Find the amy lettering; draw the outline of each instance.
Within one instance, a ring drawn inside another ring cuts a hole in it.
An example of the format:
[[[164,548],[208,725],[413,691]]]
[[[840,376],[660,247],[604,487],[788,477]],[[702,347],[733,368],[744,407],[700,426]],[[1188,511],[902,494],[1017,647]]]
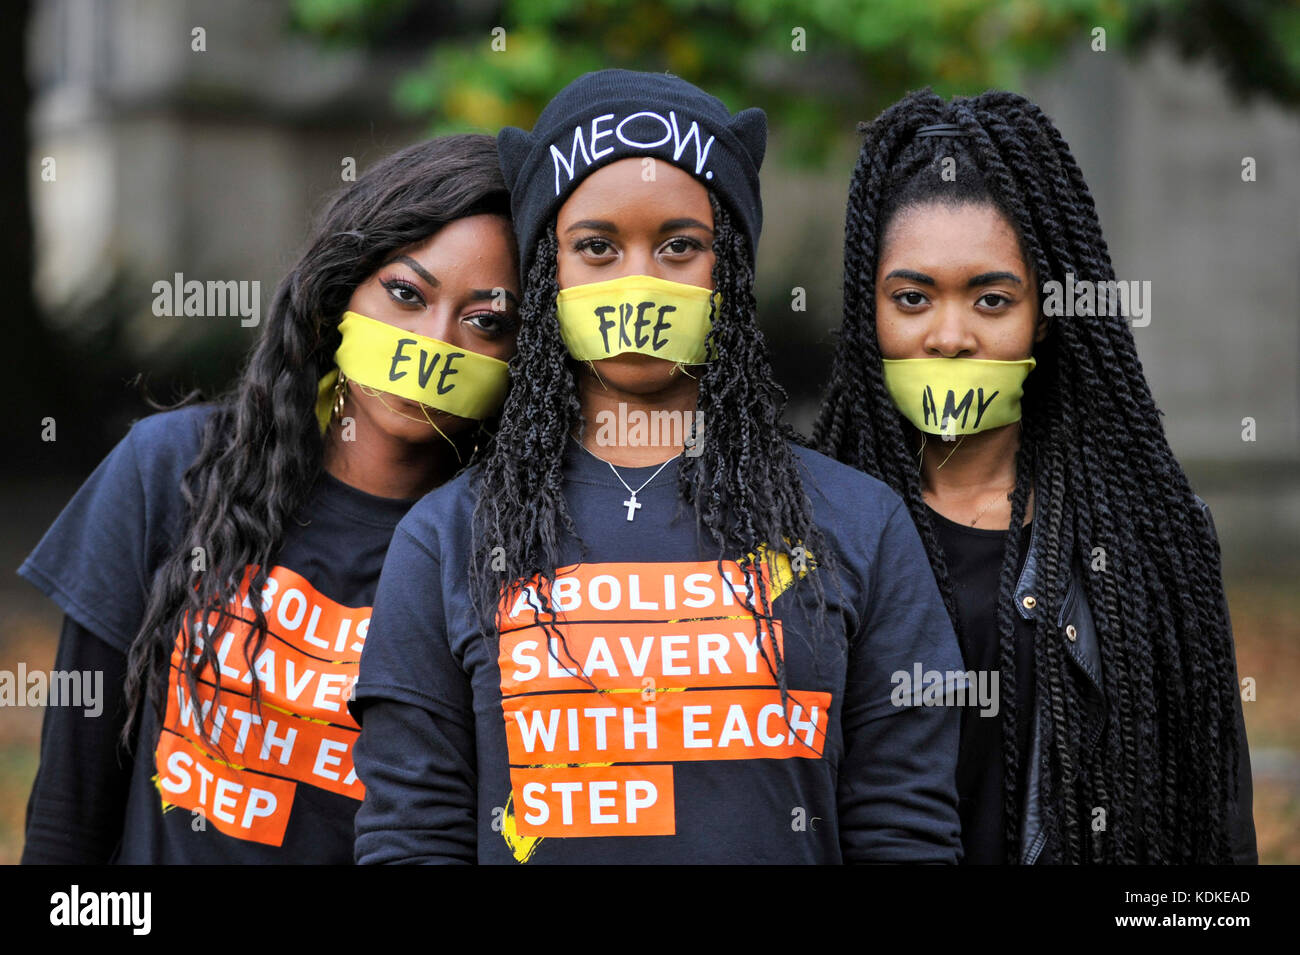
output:
[[[922,407],[925,424],[930,424],[932,420],[934,425],[941,428],[947,427],[946,422],[956,423],[960,414],[960,426],[964,431],[967,427],[967,422],[973,403],[976,414],[973,428],[978,430],[982,418],[1000,391],[993,391],[985,398],[984,388],[969,389],[958,402],[957,393],[952,390],[947,391],[942,413],[939,413],[932,389],[926,385],[922,397]]]

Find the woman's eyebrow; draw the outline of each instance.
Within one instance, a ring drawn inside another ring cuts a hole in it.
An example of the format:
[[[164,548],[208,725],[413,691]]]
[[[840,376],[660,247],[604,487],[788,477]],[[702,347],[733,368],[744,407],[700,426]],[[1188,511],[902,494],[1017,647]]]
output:
[[[586,219],[578,221],[567,228],[566,233],[584,229],[599,231],[615,234],[619,231],[613,222],[605,220]]]
[[[675,230],[693,228],[712,233],[713,229],[706,224],[696,219],[688,217],[683,217],[666,220],[660,227],[660,232],[677,231]]]
[[[1008,281],[1023,285],[1023,280],[1012,272],[1004,271],[993,271],[979,274],[970,278],[966,283],[968,288],[972,288],[1002,281]],[[927,274],[907,269],[895,269],[885,276],[885,280],[900,278],[931,286],[937,285],[935,279]]]
[[[1002,281],[1009,281],[1023,285],[1022,281],[1018,276],[1013,273],[1005,271],[994,271],[977,275],[968,280],[967,285],[970,288]]]
[[[398,262],[408,265],[416,274],[432,287],[438,287],[440,284],[436,278],[411,257],[407,255],[398,255],[384,263],[382,267]]]
[[[922,284],[933,286],[937,285],[935,280],[927,274],[907,269],[895,269],[885,276],[885,281],[896,277],[913,281]]]

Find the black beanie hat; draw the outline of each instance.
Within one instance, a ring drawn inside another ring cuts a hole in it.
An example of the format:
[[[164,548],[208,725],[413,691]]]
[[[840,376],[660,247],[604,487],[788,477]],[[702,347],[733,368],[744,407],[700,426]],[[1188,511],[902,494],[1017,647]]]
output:
[[[504,126],[497,139],[502,172],[511,193],[511,203],[524,276],[528,273],[536,240],[563,203],[587,174],[623,158],[650,156],[680,167],[714,192],[736,217],[749,238],[751,257],[756,252],[762,217],[758,172],[766,149],[766,116],[760,108],[745,109],[733,117],[721,101],[684,80],[668,74],[611,69],[584,74],[560,91],[543,110],[531,132]]]

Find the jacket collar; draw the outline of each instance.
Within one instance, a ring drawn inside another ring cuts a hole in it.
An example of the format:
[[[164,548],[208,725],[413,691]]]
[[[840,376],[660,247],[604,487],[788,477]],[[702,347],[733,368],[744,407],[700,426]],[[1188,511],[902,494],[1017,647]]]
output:
[[[1036,517],[1032,522],[1030,539],[1022,570],[1016,584],[1013,596],[1016,608],[1025,620],[1034,619],[1038,599],[1037,590],[1038,573],[1041,556],[1040,552],[1043,542],[1042,521]],[[1030,606],[1026,607],[1025,597],[1031,597]]]

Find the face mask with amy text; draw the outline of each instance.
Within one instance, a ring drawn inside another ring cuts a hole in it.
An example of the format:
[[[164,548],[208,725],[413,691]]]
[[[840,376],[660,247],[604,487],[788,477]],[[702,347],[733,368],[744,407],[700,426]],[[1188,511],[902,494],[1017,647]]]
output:
[[[882,360],[884,380],[891,397],[902,414],[922,432],[949,437],[973,434],[1010,424],[1020,419],[1024,380],[1037,363],[1032,359],[1009,361],[961,358]]]

